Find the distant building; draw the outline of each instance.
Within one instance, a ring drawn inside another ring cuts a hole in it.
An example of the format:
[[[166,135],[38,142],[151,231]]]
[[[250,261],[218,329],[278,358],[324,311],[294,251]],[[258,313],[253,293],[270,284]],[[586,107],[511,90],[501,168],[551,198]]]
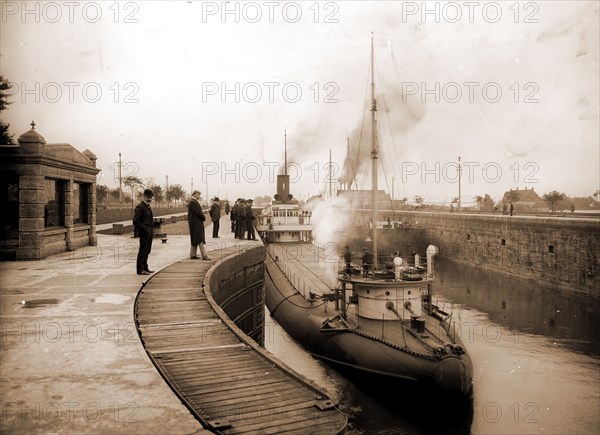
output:
[[[307,199],[306,204],[309,207],[313,207],[314,205],[319,203],[323,201],[323,196],[320,194],[316,195],[314,195]]]
[[[372,209],[372,190],[337,190],[337,196],[347,201],[351,208],[356,209]],[[377,190],[378,206],[379,210],[388,210],[392,209],[392,202],[389,194],[382,190]]]
[[[530,189],[526,188],[524,190],[518,189],[511,189],[505,192],[501,201],[502,205],[508,205],[512,201],[513,205],[516,210],[531,210],[544,209],[544,202],[540,196],[535,192],[533,188]]]
[[[96,227],[96,177],[100,171],[96,166],[96,156],[89,150],[80,152],[69,144],[47,144],[43,136],[35,130],[35,125],[32,121],[32,129],[20,136],[17,145],[0,145],[0,206],[2,210],[0,214],[0,258],[6,260],[34,260],[41,259],[53,254],[74,250],[85,246],[97,244]]]

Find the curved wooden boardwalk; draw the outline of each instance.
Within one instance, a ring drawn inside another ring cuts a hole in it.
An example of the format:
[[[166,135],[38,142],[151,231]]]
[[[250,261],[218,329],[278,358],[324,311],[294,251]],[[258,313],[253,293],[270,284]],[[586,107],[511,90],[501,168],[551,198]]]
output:
[[[223,434],[260,433],[340,433],[346,428],[347,418],[326,394],[300,375],[294,373],[278,362],[266,351],[244,335],[204,291],[205,278],[211,267],[227,254],[223,250],[211,252],[212,261],[184,260],[170,266],[153,276],[140,291],[135,307],[135,316],[139,333],[146,350],[160,372],[180,398],[206,429]]]

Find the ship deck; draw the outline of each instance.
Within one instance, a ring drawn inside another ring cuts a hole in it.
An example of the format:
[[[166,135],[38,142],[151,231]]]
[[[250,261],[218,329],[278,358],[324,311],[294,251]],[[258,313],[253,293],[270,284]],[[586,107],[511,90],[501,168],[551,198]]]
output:
[[[322,249],[309,243],[269,244],[268,249],[273,258],[278,257],[277,263],[293,285],[304,297],[308,297],[308,291],[318,295],[327,294],[340,285],[337,276],[339,265],[338,253],[326,248]],[[418,333],[410,327],[410,319],[402,320],[388,320],[384,322],[376,319],[370,319],[358,316],[355,305],[349,304],[347,310],[347,316],[344,322],[334,321],[330,323],[332,329],[346,330],[350,329],[355,333],[372,338],[397,348],[406,348],[431,358],[437,349],[452,341],[440,322],[434,317],[425,314],[420,318],[425,321],[425,331]],[[335,310],[335,303],[330,301],[325,303],[324,312],[326,316],[333,318],[342,311]],[[407,328],[401,328],[401,321]]]
[[[273,243],[266,247],[273,258],[279,257],[278,263],[288,278],[300,293],[308,297],[308,290],[319,295],[328,293],[339,286],[337,279],[339,264],[337,251],[333,251],[333,246],[324,248],[308,243]]]

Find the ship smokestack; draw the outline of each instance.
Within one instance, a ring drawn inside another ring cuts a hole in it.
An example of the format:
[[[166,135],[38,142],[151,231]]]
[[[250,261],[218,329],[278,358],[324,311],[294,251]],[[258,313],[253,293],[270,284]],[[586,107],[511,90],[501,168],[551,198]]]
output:
[[[291,199],[289,195],[290,191],[290,180],[289,176],[287,172],[287,127],[284,130],[284,159],[283,174],[277,176],[277,194],[276,199],[283,202],[286,202]]]
[[[287,201],[289,196],[290,189],[289,187],[290,179],[289,175],[285,174],[286,175],[278,175],[277,178],[277,193],[281,201]]]

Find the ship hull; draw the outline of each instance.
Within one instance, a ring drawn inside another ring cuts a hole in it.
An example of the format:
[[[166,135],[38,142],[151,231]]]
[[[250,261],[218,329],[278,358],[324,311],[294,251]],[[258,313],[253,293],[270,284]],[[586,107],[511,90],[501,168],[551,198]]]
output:
[[[355,328],[323,328],[325,323],[340,313],[334,306],[333,302],[311,302],[302,294],[292,284],[276,260],[268,254],[266,263],[267,273],[265,284],[265,300],[272,317],[283,327],[290,336],[314,355],[365,380],[375,380],[379,383],[410,384],[432,388],[444,394],[453,394],[463,397],[470,397],[472,393],[472,364],[468,355],[445,354],[436,356],[423,352],[414,351],[399,344],[392,338],[402,326],[397,322],[385,322],[369,319],[360,319],[360,326]],[[428,329],[436,328],[437,319],[427,316]],[[376,334],[376,329],[382,332]]]

